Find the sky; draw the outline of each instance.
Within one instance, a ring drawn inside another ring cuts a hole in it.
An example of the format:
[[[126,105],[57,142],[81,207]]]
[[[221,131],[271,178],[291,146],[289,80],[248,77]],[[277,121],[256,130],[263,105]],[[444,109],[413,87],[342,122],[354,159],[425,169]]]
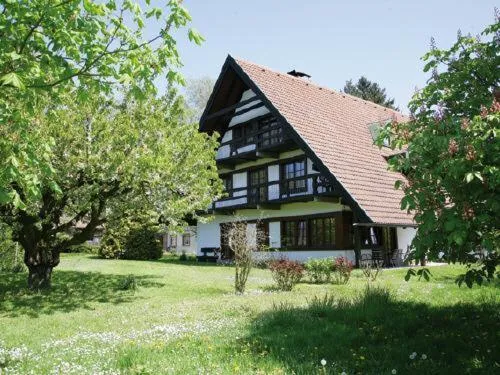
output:
[[[337,90],[342,89],[347,79],[357,79],[362,75],[386,88],[388,95],[396,99],[396,104],[407,113],[407,104],[416,89],[424,86],[429,74],[423,73],[421,56],[429,50],[431,37],[435,37],[437,48],[448,48],[455,42],[458,29],[475,36],[494,20],[495,1],[491,0],[352,0],[346,1],[328,0],[185,0],[184,5],[189,11],[193,19],[192,24],[207,40],[201,47],[188,42],[184,34],[177,37],[179,49],[184,66],[181,71],[187,79],[208,76],[216,79],[227,55],[238,57],[284,72],[294,69],[310,74],[314,83]]]

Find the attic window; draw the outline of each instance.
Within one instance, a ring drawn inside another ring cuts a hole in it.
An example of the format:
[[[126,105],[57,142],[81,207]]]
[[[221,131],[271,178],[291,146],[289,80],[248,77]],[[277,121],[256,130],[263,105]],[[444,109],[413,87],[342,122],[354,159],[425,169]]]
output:
[[[375,143],[379,135],[382,128],[386,123],[385,121],[383,122],[379,122],[373,123],[369,125],[369,130],[371,134],[373,142]],[[390,147],[390,138],[388,137],[383,140],[383,146],[388,147]]]

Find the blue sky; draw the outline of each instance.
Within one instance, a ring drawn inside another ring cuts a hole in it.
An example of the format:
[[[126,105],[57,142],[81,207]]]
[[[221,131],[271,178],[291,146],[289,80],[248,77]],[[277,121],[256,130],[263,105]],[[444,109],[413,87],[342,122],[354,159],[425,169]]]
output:
[[[204,76],[217,77],[224,60],[228,54],[261,64],[280,71],[295,69],[309,73],[313,81],[321,85],[338,90],[342,88],[346,80],[363,75],[385,87],[388,93],[404,111],[416,87],[424,87],[427,75],[422,72],[423,63],[419,58],[429,50],[430,38],[434,37],[439,48],[452,46],[459,28],[465,33],[477,34],[487,25],[493,23],[495,0],[421,0],[417,1],[397,0],[301,1],[295,0],[185,0],[184,5],[190,12],[193,18],[193,26],[205,36],[206,42],[200,47],[188,43],[185,37],[179,39],[179,47],[184,65],[182,72],[188,79]]]

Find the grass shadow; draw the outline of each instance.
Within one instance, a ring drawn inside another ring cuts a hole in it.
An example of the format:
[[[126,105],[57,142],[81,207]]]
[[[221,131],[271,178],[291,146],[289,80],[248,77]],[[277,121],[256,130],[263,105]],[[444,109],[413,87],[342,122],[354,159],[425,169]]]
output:
[[[500,305],[494,297],[480,304],[463,304],[437,307],[419,303],[396,301],[387,290],[370,289],[354,300],[337,300],[328,296],[322,299],[316,298],[308,302],[307,307],[297,307],[286,304],[277,305],[273,309],[258,316],[251,325],[249,335],[242,340],[241,351],[250,344],[255,355],[266,353],[275,361],[282,363],[286,373],[304,374],[313,373],[337,373],[390,374],[394,370],[399,374],[452,374],[465,373],[476,374],[499,373],[499,359]],[[323,358],[327,364],[324,369],[320,363]],[[413,352],[417,353],[414,359],[410,358]]]
[[[21,273],[15,274],[3,274],[0,279],[0,314],[12,317],[24,315],[35,317],[44,314],[51,314],[57,312],[69,312],[81,308],[92,309],[91,304],[95,302],[117,304],[129,302],[141,296],[132,290],[122,290],[125,283],[130,276],[124,275],[104,274],[96,272],[81,272],[56,270],[52,282],[52,288],[46,291],[32,292],[27,289],[26,282],[26,274]],[[154,288],[163,287],[163,283],[154,280],[155,276],[137,276],[133,276],[139,288]]]

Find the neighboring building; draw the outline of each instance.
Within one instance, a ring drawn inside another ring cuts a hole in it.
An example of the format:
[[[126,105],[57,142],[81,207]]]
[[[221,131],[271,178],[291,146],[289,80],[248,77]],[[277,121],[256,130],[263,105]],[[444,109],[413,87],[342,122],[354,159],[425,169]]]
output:
[[[226,239],[227,223],[237,220],[246,222],[249,243],[257,243],[255,237],[265,237],[265,243],[276,250],[275,254],[293,259],[304,260],[310,257],[345,256],[352,260],[375,248],[383,248],[389,253],[396,249],[406,250],[415,234],[415,225],[410,215],[400,210],[400,203],[403,193],[394,189],[395,181],[405,177],[387,170],[387,158],[395,153],[387,148],[381,150],[372,143],[377,128],[393,118],[404,121],[404,116],[395,111],[358,98],[318,86],[305,79],[271,70],[265,67],[228,56],[200,122],[200,131],[211,133],[216,131],[221,135],[220,144],[216,157],[220,176],[225,185],[227,197],[215,202],[211,208],[214,219],[210,222],[197,224],[198,255],[202,248],[221,248],[223,254],[230,255]]]
[[[168,251],[180,254],[184,252],[187,253],[197,253],[197,249],[196,226],[187,226],[182,233],[172,232],[168,232],[163,235],[163,247],[164,251]]]

